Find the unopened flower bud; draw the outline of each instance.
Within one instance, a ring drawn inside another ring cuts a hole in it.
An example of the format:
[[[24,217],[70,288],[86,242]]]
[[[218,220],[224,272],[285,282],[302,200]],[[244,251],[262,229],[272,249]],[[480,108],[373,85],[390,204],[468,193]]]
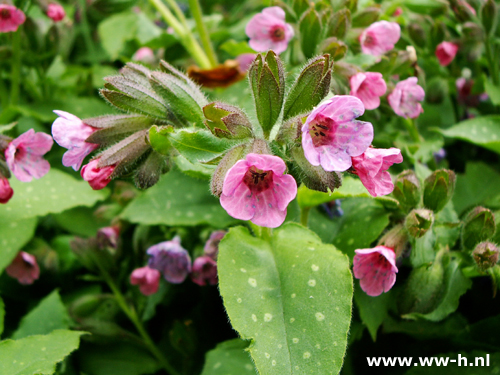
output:
[[[40,270],[35,257],[32,255],[25,252],[19,252],[12,262],[6,269],[6,273],[11,277],[17,279],[20,284],[26,285],[33,284],[34,281],[38,279],[40,274]]]
[[[490,210],[483,207],[476,207],[465,216],[462,232],[462,245],[464,249],[473,249],[475,245],[492,237],[495,232],[495,219],[493,214]]]
[[[320,46],[320,50],[324,53],[330,54],[333,61],[337,61],[342,59],[346,55],[348,48],[346,44],[340,40],[335,37],[325,39]]]
[[[215,261],[211,257],[207,256],[201,256],[194,261],[191,276],[192,281],[197,284],[201,286],[210,285],[216,285],[218,281],[217,272],[217,265]]]
[[[55,3],[50,3],[47,8],[47,12],[46,13],[49,18],[51,18],[54,22],[58,22],[64,19],[65,15],[65,11],[63,7],[59,4]]]
[[[464,36],[466,42],[479,42],[483,40],[484,36],[483,29],[477,24],[473,22],[467,22],[462,26],[462,30],[463,38]]]
[[[494,244],[490,242],[485,241],[478,244],[472,253],[472,256],[476,263],[480,271],[484,271],[496,265],[498,261],[499,257],[499,248]]]
[[[450,3],[451,3],[451,7],[455,15],[460,22],[464,22],[472,20],[475,17],[476,13],[474,9],[468,4],[466,0],[451,0]]]
[[[372,24],[378,20],[380,16],[380,7],[370,6],[372,7],[367,7],[360,11],[355,14],[352,19],[352,27],[366,27]]]
[[[108,185],[111,181],[110,177],[113,173],[115,166],[113,165],[101,167],[98,167],[99,159],[94,159],[87,164],[82,167],[81,171],[81,175],[83,179],[89,183],[93,190],[98,190],[102,189]]]
[[[414,172],[410,170],[406,170],[401,173],[397,178],[393,192],[394,197],[399,201],[401,207],[405,210],[409,210],[417,206],[420,200],[420,184],[418,179]]]
[[[213,102],[203,107],[203,111],[207,120],[205,122],[208,129],[216,136],[222,138],[238,139],[251,137],[252,133],[251,125],[248,119],[242,110],[234,106],[220,102]]]
[[[130,283],[133,285],[139,285],[140,292],[144,295],[147,296],[154,294],[158,291],[160,279],[160,272],[147,266],[135,269],[130,276]]]
[[[327,35],[335,37],[340,40],[344,39],[347,32],[351,26],[351,13],[349,9],[345,8],[338,11],[331,17],[330,22],[328,26],[328,31]]]
[[[443,209],[453,195],[455,186],[456,176],[454,172],[450,170],[442,169],[434,172],[428,177],[426,179],[424,183],[424,189],[423,202],[425,207],[437,212]]]
[[[417,46],[422,48],[425,47],[427,38],[426,35],[425,31],[422,26],[418,23],[414,22],[416,23],[411,23],[408,27],[408,32],[412,40]]]
[[[204,254],[210,257],[215,260],[216,258],[217,260],[219,244],[222,239],[226,234],[227,232],[223,230],[219,230],[211,233],[211,234],[204,246]]]
[[[4,204],[8,202],[12,197],[14,192],[9,183],[8,179],[4,178],[0,173],[0,203]]]
[[[219,163],[212,176],[211,184],[210,185],[212,194],[219,198],[222,193],[223,183],[226,175],[228,171],[238,160],[243,159],[250,150],[248,145],[242,144],[235,147],[228,151]]]
[[[496,27],[498,15],[498,10],[494,0],[486,0],[481,10],[481,18],[484,29],[486,34],[490,34]]]
[[[423,236],[432,226],[434,220],[434,216],[432,211],[424,209],[415,209],[410,212],[406,218],[405,223],[405,227],[408,232],[411,236],[415,238],[419,238]]]
[[[403,252],[406,247],[408,240],[408,235],[403,225],[401,224],[397,224],[391,229],[382,236],[378,242],[378,245],[386,246],[394,250],[395,254],[396,254],[396,258],[400,256]]]
[[[178,284],[183,282],[191,271],[191,259],[188,252],[181,245],[179,236],[169,241],[162,242],[150,247],[147,251],[147,253],[150,257],[148,264],[148,266],[161,272],[166,280],[171,283]]]

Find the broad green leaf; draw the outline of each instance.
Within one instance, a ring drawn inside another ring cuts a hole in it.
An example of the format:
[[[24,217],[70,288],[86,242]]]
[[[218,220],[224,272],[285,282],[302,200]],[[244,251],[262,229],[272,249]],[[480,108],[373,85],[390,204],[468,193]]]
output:
[[[35,232],[37,221],[35,218],[13,221],[8,220],[4,221],[3,216],[0,220],[0,274],[8,266],[15,257],[20,249],[32,238]]]
[[[0,337],[3,332],[4,328],[5,307],[4,303],[1,297],[0,298]]]
[[[449,375],[490,375],[500,372],[500,353],[495,353],[479,351],[473,351],[468,353],[463,352],[457,353],[446,353],[427,358],[435,358],[432,365],[420,363],[419,357],[413,357],[413,364],[417,364],[403,375],[426,375],[430,374]],[[441,365],[435,365],[438,356],[441,361]],[[459,362],[459,354],[463,360]]]
[[[199,179],[203,179],[209,181],[211,177],[215,170],[216,166],[212,165],[208,165],[199,163],[192,163],[185,158],[181,155],[174,157],[176,167],[185,174],[192,177]]]
[[[22,319],[18,329],[12,334],[12,339],[20,339],[28,336],[48,334],[57,329],[68,329],[70,320],[66,308],[62,302],[58,291],[55,290],[41,301],[39,304],[26,315]]]
[[[87,333],[83,332],[64,330],[57,330],[47,335],[38,335],[32,336],[18,340],[5,340],[0,342],[0,373],[3,375],[51,375],[55,372],[55,366],[79,346],[80,336]]]
[[[58,224],[67,231],[74,234],[87,237],[91,237],[96,235],[97,231],[101,228],[109,225],[109,221],[98,217],[94,214],[95,208],[78,206],[67,210],[61,213],[52,215],[52,216]]]
[[[233,57],[236,57],[242,54],[250,53],[254,54],[256,53],[248,44],[248,42],[244,41],[236,42],[234,39],[230,39],[221,44],[219,48],[220,49],[226,52]]]
[[[485,80],[484,85],[485,90],[493,104],[496,105],[500,105],[500,87],[496,86],[489,80]]]
[[[206,358],[203,370],[201,375],[255,375],[255,369],[249,353],[245,350],[248,346],[248,342],[240,339],[232,339],[218,344],[216,348],[210,351],[206,354]]]
[[[46,215],[50,213],[58,213],[77,206],[92,206],[98,201],[105,199],[109,193],[108,189],[97,191],[92,190],[86,181],[82,180],[79,181],[67,174],[56,169],[52,168],[49,173],[42,178],[28,183],[21,182],[16,179],[10,179],[11,185],[15,192],[13,198],[6,204],[0,206],[0,216],[2,221],[14,221]]]
[[[118,58],[125,45],[126,42],[133,39],[136,35],[138,22],[138,16],[132,12],[129,11],[113,15],[108,17],[98,25],[98,33],[103,47],[110,56],[112,60]]]
[[[483,116],[463,121],[448,129],[440,130],[441,133],[447,137],[461,139],[486,148],[497,153],[500,153],[500,115],[489,115],[487,116]]]
[[[376,341],[377,333],[378,329],[381,325],[387,316],[392,294],[390,291],[387,293],[383,293],[376,297],[369,296],[363,291],[361,289],[358,280],[355,283],[354,299],[357,307],[358,307],[361,320],[368,329],[373,341]]]
[[[162,224],[175,226],[180,225],[189,225],[210,224],[216,227],[223,227],[234,221],[224,210],[217,199],[210,194],[207,182],[189,177],[175,170],[163,176],[157,184],[135,199],[128,205],[121,215],[122,218],[133,223],[152,225]]]
[[[352,278],[347,257],[330,245],[326,245],[311,231],[295,223],[288,223],[275,231],[270,242],[252,236],[245,227],[232,228],[220,243],[218,265],[220,291],[233,328],[237,330],[243,339],[252,340],[249,349],[259,373],[269,375],[304,374],[308,373],[337,374],[340,370],[345,352],[351,312],[352,294]]]
[[[435,249],[436,239],[436,235],[433,230],[429,230],[425,235],[417,239],[411,239],[412,251],[410,255],[410,259],[411,263],[414,268],[418,267],[424,264],[432,262],[435,258],[436,253]]]

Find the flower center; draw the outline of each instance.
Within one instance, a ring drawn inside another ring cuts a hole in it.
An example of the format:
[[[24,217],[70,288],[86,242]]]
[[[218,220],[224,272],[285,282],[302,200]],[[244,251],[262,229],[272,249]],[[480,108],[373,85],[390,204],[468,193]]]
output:
[[[309,124],[309,132],[311,136],[314,146],[317,147],[331,144],[333,143],[334,135],[335,122],[328,118],[324,117],[315,120]]]
[[[253,166],[248,169],[244,177],[243,181],[251,191],[253,193],[259,193],[264,191],[270,188],[273,183],[273,171],[265,171],[258,169],[254,166]]]
[[[363,41],[363,45],[368,46],[372,46],[376,44],[376,39],[369,33],[367,33]]]
[[[277,42],[281,41],[285,39],[285,31],[283,27],[281,26],[274,26],[270,31],[270,36],[273,41]]]
[[[1,19],[5,20],[10,19],[11,16],[10,11],[9,9],[3,9],[1,10],[0,11],[0,19]]]

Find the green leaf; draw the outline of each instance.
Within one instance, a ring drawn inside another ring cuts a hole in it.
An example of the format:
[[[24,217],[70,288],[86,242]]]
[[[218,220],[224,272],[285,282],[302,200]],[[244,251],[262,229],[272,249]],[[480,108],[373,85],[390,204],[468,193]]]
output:
[[[421,14],[434,16],[445,13],[448,8],[448,2],[444,0],[403,0],[402,4],[412,11]]]
[[[322,29],[321,20],[319,16],[314,7],[310,7],[308,11],[302,16],[299,26],[301,39],[301,43],[302,51],[307,58],[311,58],[315,55],[316,49],[322,37]]]
[[[12,334],[12,339],[20,339],[28,336],[48,334],[57,329],[68,329],[70,320],[66,308],[62,302],[58,291],[55,290],[41,301],[39,304],[26,315],[22,319],[18,329]]]
[[[0,299],[0,337],[3,332],[4,328],[5,306],[4,303],[1,297]]]
[[[97,231],[101,228],[109,225],[109,221],[101,218],[94,216],[95,208],[78,206],[80,207],[74,207],[59,214],[55,214],[52,216],[57,223],[59,225],[68,232],[78,235],[88,237],[96,236]]]
[[[417,239],[412,239],[411,243],[413,249],[410,255],[410,259],[411,263],[414,268],[418,267],[424,264],[432,262],[435,258],[436,253],[434,249],[436,242],[436,236],[433,230],[429,230],[425,235]]]
[[[376,341],[377,333],[378,329],[388,315],[388,311],[391,301],[392,292],[384,293],[376,297],[369,296],[363,291],[361,289],[359,285],[359,281],[356,281],[355,285],[354,298],[356,304],[359,310],[359,314],[362,322],[368,329],[373,341]]]
[[[218,344],[216,348],[207,353],[204,367],[201,375],[255,375],[255,369],[250,356],[245,350],[248,346],[248,342],[240,339],[232,339]]]
[[[233,57],[236,57],[242,54],[251,53],[255,54],[256,52],[250,47],[246,41],[242,41],[238,42],[233,39],[230,39],[221,44],[219,48],[224,51],[226,52]]]
[[[133,39],[136,35],[138,24],[138,15],[132,12],[129,11],[113,15],[112,15],[103,20],[98,26],[97,30],[104,50],[109,54],[112,60],[117,59],[125,46],[126,42]]]
[[[0,220],[0,274],[11,262],[15,257],[20,249],[32,238],[35,232],[37,221],[35,218],[15,221],[6,220],[6,222],[3,217]]]
[[[161,126],[153,125],[149,131],[149,140],[151,145],[155,151],[163,155],[169,155],[172,149],[172,146],[168,138],[168,134],[174,132],[174,128],[171,126]]]
[[[108,189],[97,191],[93,190],[85,180],[77,180],[69,175],[56,169],[52,168],[49,173],[39,180],[35,179],[28,184],[21,182],[16,179],[10,179],[11,185],[15,192],[13,197],[8,204],[0,206],[0,216],[2,221],[16,221],[33,217],[46,215],[50,213],[58,213],[77,206],[92,206],[98,201],[105,199],[109,193]]]
[[[447,137],[461,139],[486,148],[497,153],[500,153],[500,115],[489,115],[487,116],[483,116],[463,121],[448,129],[440,130],[441,133]]]
[[[220,291],[232,325],[239,333],[242,338],[252,340],[249,350],[260,374],[301,374],[310,373],[337,374],[340,370],[345,352],[351,312],[352,288],[352,278],[347,257],[330,245],[322,244],[319,238],[309,230],[295,223],[289,223],[274,231],[271,242],[252,237],[247,229],[242,227],[232,228],[220,243],[218,265]]]
[[[493,104],[496,105],[500,105],[500,87],[496,86],[489,80],[485,80],[484,85],[485,90]]]
[[[174,158],[176,167],[184,174],[194,178],[207,180],[210,181],[210,179],[215,170],[216,166],[197,163],[192,163],[185,158],[181,155]]]
[[[55,372],[55,366],[79,346],[80,336],[87,333],[83,332],[64,330],[57,330],[47,335],[38,335],[32,336],[18,340],[5,340],[0,342],[0,373],[3,375],[51,375]]]
[[[128,205],[121,215],[122,218],[133,223],[152,225],[162,224],[175,226],[180,225],[191,225],[208,224],[218,227],[223,227],[235,221],[224,210],[217,199],[210,194],[207,182],[194,179],[174,170],[163,176],[157,184],[135,199]]]

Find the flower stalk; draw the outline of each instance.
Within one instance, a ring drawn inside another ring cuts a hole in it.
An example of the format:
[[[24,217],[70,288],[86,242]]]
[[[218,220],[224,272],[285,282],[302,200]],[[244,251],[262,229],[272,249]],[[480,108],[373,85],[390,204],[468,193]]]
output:
[[[202,45],[206,53],[212,67],[218,65],[217,57],[214,50],[210,37],[210,35],[206,27],[202,17],[202,12],[200,4],[198,0],[189,0],[189,4],[192,15],[196,23],[196,28],[200,37]]]

